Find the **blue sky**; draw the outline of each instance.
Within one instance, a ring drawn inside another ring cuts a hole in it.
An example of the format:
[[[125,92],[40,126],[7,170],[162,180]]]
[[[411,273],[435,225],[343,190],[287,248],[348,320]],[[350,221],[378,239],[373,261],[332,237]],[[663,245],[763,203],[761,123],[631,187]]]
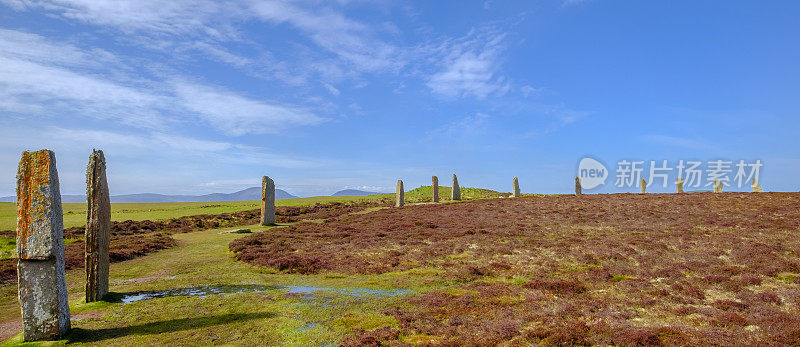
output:
[[[105,150],[112,195],[145,192],[195,194],[233,191],[258,185],[263,174],[274,178],[278,187],[300,196],[325,195],[348,188],[391,192],[398,178],[409,188],[430,183],[430,175],[438,175],[444,185],[455,171],[462,185],[510,191],[512,178],[518,175],[523,192],[571,193],[579,159],[588,155],[603,162],[612,176],[597,192],[635,192],[637,187],[613,187],[618,161],[645,161],[644,178],[650,161],[668,160],[672,167],[680,160],[763,162],[759,179],[766,190],[798,191],[800,108],[800,1],[473,1],[312,0],[290,1],[0,0],[0,196],[14,194],[16,168],[21,151],[48,148],[56,152],[63,194],[79,194],[85,189],[84,168],[93,147]],[[673,191],[656,184],[650,191]]]

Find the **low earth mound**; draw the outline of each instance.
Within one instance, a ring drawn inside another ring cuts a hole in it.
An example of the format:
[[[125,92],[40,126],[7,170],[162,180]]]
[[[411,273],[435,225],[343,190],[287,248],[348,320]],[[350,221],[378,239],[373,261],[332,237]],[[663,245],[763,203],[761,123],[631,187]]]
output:
[[[343,340],[344,344],[377,344],[415,341],[450,344],[492,344],[504,341],[561,345],[603,344],[625,345],[800,344],[800,193],[702,193],[694,194],[630,194],[534,197],[487,200],[387,209],[364,214],[341,216],[322,223],[302,223],[247,236],[230,243],[230,249],[243,261],[295,273],[329,272],[370,274],[409,270],[428,272],[453,281],[449,288],[420,293],[403,304],[383,312],[398,319],[399,326],[357,332]]]
[[[260,220],[260,209],[239,212],[190,216],[156,221],[111,221],[111,239],[109,249],[110,262],[117,262],[132,259],[162,249],[174,246],[175,242],[171,234],[218,228],[257,224]],[[278,223],[288,223],[306,220],[326,219],[344,214],[362,211],[368,208],[390,204],[388,200],[384,202],[336,202],[306,206],[281,206],[276,208],[276,219]],[[73,227],[64,230],[66,265],[67,269],[84,267],[84,243],[85,227]],[[16,258],[0,259],[0,285],[11,283],[16,279]],[[13,231],[0,232],[0,236],[15,238]]]

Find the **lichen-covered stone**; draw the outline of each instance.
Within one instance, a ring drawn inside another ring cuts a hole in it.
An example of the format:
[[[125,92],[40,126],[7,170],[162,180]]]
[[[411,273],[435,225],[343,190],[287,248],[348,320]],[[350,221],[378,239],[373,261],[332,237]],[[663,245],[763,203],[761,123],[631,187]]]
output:
[[[438,177],[436,176],[432,176],[432,196],[433,202],[439,202],[439,192]]]
[[[679,177],[676,181],[676,193],[684,193],[684,189],[683,188],[684,184],[684,180],[683,179]]]
[[[17,178],[17,215],[18,297],[21,309],[23,326],[23,340],[28,341],[49,340],[62,338],[70,330],[70,318],[65,277],[65,257],[64,252],[62,210],[58,178],[54,153],[48,149],[35,152],[24,152],[20,161]]]
[[[86,302],[100,301],[108,293],[109,283],[109,258],[110,224],[111,209],[109,192],[106,175],[106,165],[103,152],[96,149],[90,156],[86,174],[87,186],[87,222],[85,230],[85,259],[86,279],[85,294]]]
[[[647,183],[645,179],[643,178],[641,178],[640,183],[640,192],[641,194],[645,194],[646,193],[646,189]]]
[[[262,180],[262,187],[261,210],[261,225],[271,225],[275,224],[276,219],[275,212],[275,185],[273,180],[267,176],[264,176]]]
[[[582,195],[582,190],[581,185],[580,178],[576,176],[575,179],[575,194],[578,195]]]
[[[760,184],[756,178],[754,177],[752,181],[751,188],[753,193],[759,192],[763,192],[763,190]]]
[[[404,206],[404,188],[402,179],[397,181],[396,192],[395,203],[395,207],[400,207]]]
[[[459,201],[461,200],[461,196],[460,189],[458,182],[457,177],[454,173],[452,179],[451,200],[455,201]]]
[[[63,220],[58,179],[54,152],[47,150],[42,150],[35,152],[23,152],[18,170],[17,179],[17,252],[20,259],[35,260],[45,260],[53,258],[59,248],[63,254]]]
[[[518,179],[518,177],[514,177],[513,182],[513,197],[519,197],[521,196],[519,184]]]

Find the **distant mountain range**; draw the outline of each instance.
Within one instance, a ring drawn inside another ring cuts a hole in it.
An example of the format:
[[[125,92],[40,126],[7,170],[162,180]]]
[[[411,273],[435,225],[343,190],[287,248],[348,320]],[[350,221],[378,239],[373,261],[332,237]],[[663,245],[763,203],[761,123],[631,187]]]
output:
[[[196,196],[190,195],[169,195],[149,193],[118,195],[111,195],[111,203],[144,203],[167,202],[202,202],[225,201],[249,201],[261,199],[261,187],[253,187],[229,194],[223,193],[216,193]],[[67,203],[86,202],[86,197],[83,195],[62,195],[62,202]],[[297,198],[297,196],[292,195],[281,189],[276,189],[276,199],[284,199]],[[0,197],[0,202],[16,202],[16,197],[14,196]]]
[[[380,194],[382,193],[364,191],[352,189],[347,189],[336,192],[330,196],[363,196]]]

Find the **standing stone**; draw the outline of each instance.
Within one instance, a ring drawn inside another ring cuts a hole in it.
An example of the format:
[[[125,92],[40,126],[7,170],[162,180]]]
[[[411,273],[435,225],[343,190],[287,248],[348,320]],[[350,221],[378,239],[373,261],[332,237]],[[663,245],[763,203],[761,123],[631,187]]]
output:
[[[395,207],[400,207],[404,206],[404,188],[402,180],[398,180],[397,183],[396,190]]]
[[[31,341],[59,339],[71,329],[67,289],[65,279],[65,259],[63,239],[63,219],[61,201],[55,156],[49,149],[35,152],[23,152],[17,175],[17,220],[16,237],[18,264],[18,297],[21,307],[24,341]]]
[[[756,193],[757,192],[763,192],[763,190],[760,184],[756,178],[754,177],[752,181],[752,186],[751,184],[752,192]]]
[[[86,174],[87,188],[87,222],[85,230],[85,253],[86,283],[85,288],[86,302],[100,301],[108,292],[109,286],[109,253],[110,231],[110,199],[106,176],[106,165],[103,152],[96,149],[90,156]]]
[[[679,177],[676,181],[676,193],[684,193],[684,189],[683,188],[684,184],[684,180],[683,179]]]
[[[646,192],[646,188],[647,184],[645,179],[643,178],[641,178],[640,183],[640,192],[641,194],[645,194]]]
[[[579,196],[580,195],[582,195],[582,190],[581,183],[579,177],[576,176],[575,179],[575,194]]]
[[[722,181],[721,183],[718,179],[714,179],[713,185],[714,189],[714,193],[721,193],[723,192],[723,188]]]
[[[275,224],[276,220],[275,213],[275,185],[273,180],[267,176],[264,176],[262,180],[261,216],[261,225],[266,226]]]
[[[433,202],[439,202],[439,194],[438,177],[436,176],[432,176],[432,196]]]
[[[456,201],[460,201],[461,199],[461,195],[460,188],[458,183],[457,176],[453,173],[452,180],[451,200]]]
[[[513,197],[519,197],[521,196],[519,184],[518,179],[517,177],[514,177],[513,182]]]

